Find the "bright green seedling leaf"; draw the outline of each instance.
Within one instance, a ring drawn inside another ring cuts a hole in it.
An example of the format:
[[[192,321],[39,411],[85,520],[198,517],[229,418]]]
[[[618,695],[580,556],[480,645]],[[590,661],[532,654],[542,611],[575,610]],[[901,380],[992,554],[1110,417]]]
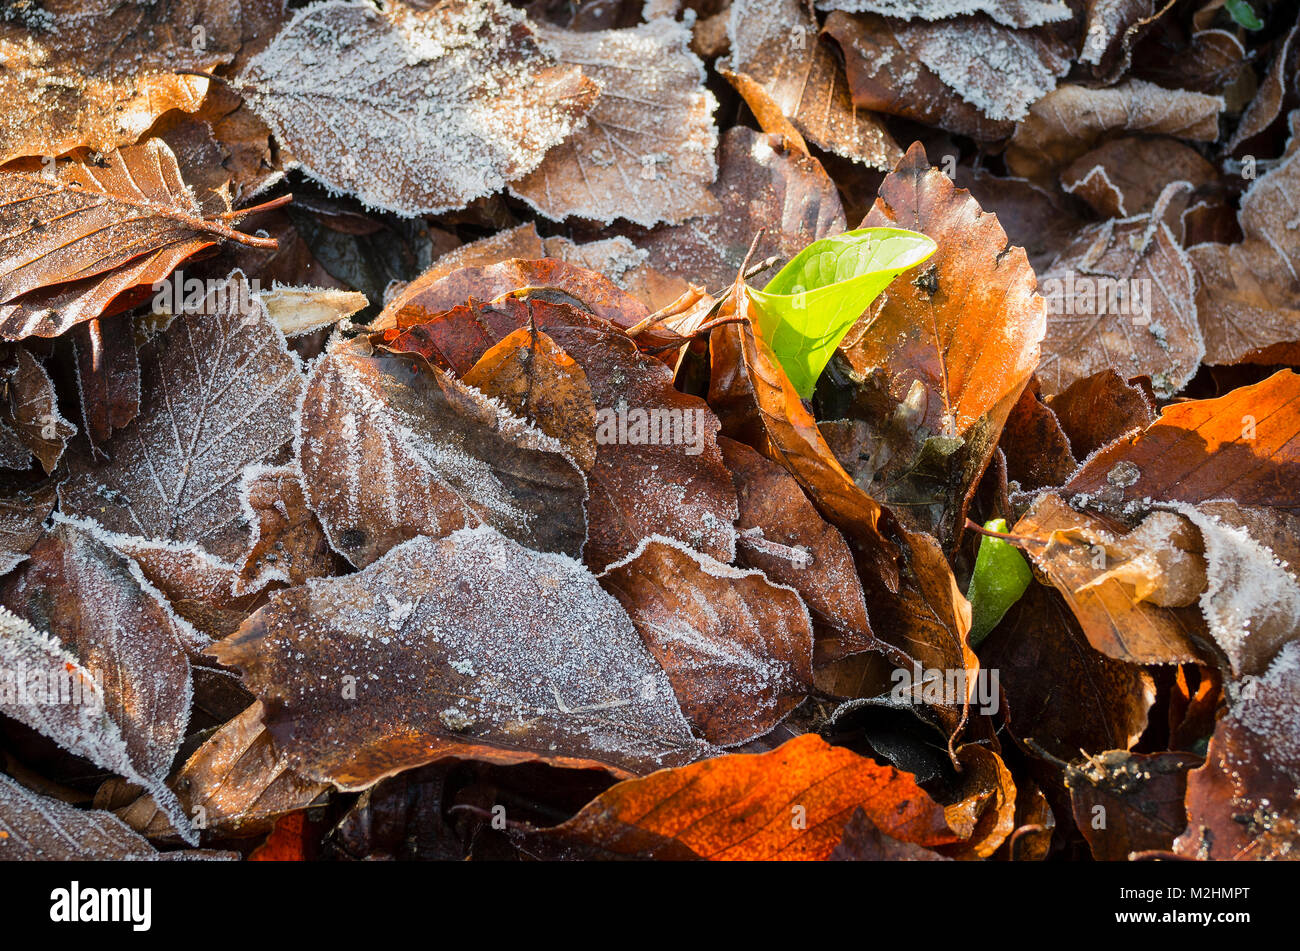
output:
[[[977,645],[997,624],[1014,603],[1021,597],[1032,579],[1032,572],[1026,560],[1012,543],[1000,538],[984,536],[981,541],[967,594],[972,607],[972,626],[969,640],[972,646]],[[1004,533],[1009,530],[1005,519],[993,519],[984,525],[987,530]]]
[[[1248,30],[1255,31],[1262,29],[1264,24],[1255,13],[1251,5],[1245,0],[1226,0],[1225,7],[1235,22]]]
[[[840,341],[871,303],[898,275],[929,258],[938,247],[925,235],[901,229],[868,227],[819,240],[802,249],[761,291],[752,290],[761,332],[801,397],[810,398],[819,376]]]

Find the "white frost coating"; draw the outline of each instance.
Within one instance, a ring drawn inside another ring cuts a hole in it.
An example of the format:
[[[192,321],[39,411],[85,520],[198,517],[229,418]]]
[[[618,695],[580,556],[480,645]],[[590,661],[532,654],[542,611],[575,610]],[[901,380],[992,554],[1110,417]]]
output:
[[[1265,673],[1255,678],[1248,678],[1238,702],[1231,707],[1229,718],[1259,737],[1270,752],[1270,760],[1274,765],[1290,769],[1300,784],[1300,641],[1293,641],[1283,646]],[[1274,807],[1281,807],[1283,803],[1274,803]],[[1300,788],[1295,792],[1300,797]]]
[[[103,810],[85,810],[30,790],[4,774],[0,774],[0,830],[6,834],[0,837],[0,861],[23,860],[87,860],[144,861],[157,859],[159,854],[147,840],[131,829],[114,814]],[[0,627],[6,623],[0,618]]]
[[[869,12],[906,19],[941,20],[974,13],[986,13],[993,19],[1007,26],[1021,28],[1068,20],[1073,14],[1066,3],[1055,0],[818,0],[817,7],[823,10],[841,10],[851,13]]]
[[[609,224],[619,217],[647,227],[660,222],[676,223],[716,209],[716,202],[706,188],[716,179],[717,129],[712,117],[718,102],[704,85],[706,74],[702,61],[690,50],[690,29],[670,18],[659,18],[630,29],[577,33],[539,24],[538,34],[561,61],[578,67],[603,86],[599,97],[587,118],[587,125],[550,152],[535,170],[511,184],[511,192],[551,219],[580,216]]]
[[[1284,643],[1295,638],[1300,620],[1300,585],[1293,567],[1280,560],[1274,552],[1254,539],[1245,529],[1230,525],[1186,503],[1170,503],[1167,507],[1190,519],[1200,530],[1204,542],[1208,585],[1198,601],[1211,634],[1229,659],[1234,675],[1260,674]]]
[[[423,12],[393,3],[382,13],[366,3],[331,0],[303,8],[235,82],[244,97],[289,149],[307,173],[333,191],[354,194],[369,206],[408,216],[452,211],[535,168],[547,151],[581,126],[594,90],[579,70],[560,68],[532,38],[523,13],[497,0],[452,1]]]

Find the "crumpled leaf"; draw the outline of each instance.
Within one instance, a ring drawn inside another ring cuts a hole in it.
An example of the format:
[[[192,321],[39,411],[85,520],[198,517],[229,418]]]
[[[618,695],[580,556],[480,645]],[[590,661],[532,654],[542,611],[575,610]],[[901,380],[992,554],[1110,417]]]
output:
[[[248,291],[243,275],[236,272],[210,292],[199,312],[179,316],[141,350],[142,400],[139,415],[102,447],[111,458],[97,462],[81,451],[70,462],[70,477],[59,486],[61,508],[69,514],[87,517],[120,534],[199,544],[212,554],[231,563],[243,554],[247,533],[242,521],[238,480],[246,464],[280,461],[293,435],[290,421],[304,384],[300,361]]]
[[[31,455],[36,456],[46,474],[52,473],[62,456],[68,442],[78,430],[60,414],[54,385],[43,365],[24,346],[15,348],[12,359],[0,365],[0,390],[8,399],[0,407],[0,425],[10,428],[16,437],[30,450],[29,463]]]
[[[70,691],[80,690],[80,702],[51,702],[50,692],[5,704],[5,713],[52,739],[63,748],[144,787],[182,830],[182,836],[193,845],[197,840],[175,797],[163,783],[182,741],[190,713],[191,675],[184,645],[196,637],[133,563],[78,526],[61,521],[30,550],[28,561],[0,584],[6,632],[0,643],[7,670],[41,671],[45,688],[52,677],[66,680]]]
[[[954,801],[945,805],[945,816],[950,827],[964,840],[955,844],[941,847],[943,852],[961,858],[986,858],[995,853],[1015,828],[1016,787],[1010,771],[997,752],[974,743],[968,743],[956,751],[962,768],[957,791],[952,797]]]
[[[1035,292],[1036,279],[1022,249],[1010,248],[995,216],[983,214],[975,200],[928,163],[924,148],[917,143],[882,185],[879,197],[862,225],[904,227],[930,236],[939,249],[915,277],[896,280],[841,343],[841,351],[858,376],[884,371],[889,389],[880,399],[893,407],[875,409],[867,421],[877,440],[892,438],[885,432],[893,422],[908,432],[883,458],[863,460],[854,475],[861,485],[884,479],[879,491],[887,501],[903,504],[905,517],[952,546],[962,529],[969,497],[995,450],[998,434],[1037,364],[1046,321],[1046,303]],[[938,485],[903,481],[928,469],[939,472]]]
[[[0,165],[20,156],[58,156],[82,145],[103,152],[135,142],[165,112],[175,109],[191,113],[200,108],[209,82],[201,76],[180,74],[179,70],[206,73],[231,60],[240,46],[239,6],[218,0],[164,0],[147,5],[119,0],[41,0],[25,18],[20,8],[0,20],[0,47],[4,52],[4,69],[0,73]],[[203,42],[196,45],[196,27],[202,30]]]
[[[320,520],[333,547],[358,567],[368,566],[396,544],[419,534],[441,537],[459,529],[482,524],[491,525],[532,548],[580,556],[587,536],[586,504],[588,489],[583,473],[558,442],[438,368],[406,355],[376,352],[365,337],[350,341],[339,338],[313,367],[305,391],[295,448],[308,504]]]
[[[776,111],[817,146],[881,171],[891,169],[902,153],[881,121],[866,110],[854,106],[843,70],[827,47],[818,40],[816,22],[797,0],[733,0],[727,22],[731,53],[714,67],[730,80],[761,119],[764,108]],[[766,132],[779,131],[764,125]]]
[[[1219,183],[1219,172],[1192,147],[1168,137],[1149,138],[1133,136],[1107,140],[1063,169],[1059,176],[1065,191],[1084,200],[1103,218],[1124,218],[1152,211],[1169,182],[1186,181],[1190,187],[1169,202],[1164,210],[1164,218],[1176,238],[1182,240],[1184,228],[1180,219],[1195,189],[1209,188]],[[1149,174],[1152,168],[1162,169],[1159,178]]]
[[[1296,290],[1296,270],[1300,262],[1300,239],[1297,234],[1290,202],[1300,182],[1300,112],[1290,114],[1292,134],[1286,154],[1277,166],[1258,178],[1242,198],[1238,218],[1245,240],[1235,244],[1205,243],[1189,249],[1188,254],[1198,276],[1197,305],[1205,341],[1205,363],[1220,364],[1255,360],[1254,352],[1272,345],[1300,341],[1300,297]],[[1257,362],[1273,362],[1265,357]]]
[[[1145,429],[1119,439],[1091,457],[1066,487],[1069,492],[1089,494],[1095,502],[1115,507],[1145,498],[1193,503],[1226,498],[1248,505],[1273,507],[1300,516],[1300,417],[1295,408],[1300,398],[1300,376],[1285,369],[1259,383],[1238,388],[1217,399],[1197,400],[1170,405]]]
[[[1187,774],[1187,828],[1174,844],[1174,851],[1187,858],[1237,860],[1295,859],[1300,825],[1300,802],[1294,794],[1300,778],[1300,641],[1288,644],[1262,676],[1247,682],[1239,699],[1216,725],[1204,765]]]
[[[308,505],[300,473],[291,466],[254,466],[246,467],[241,476],[241,505],[251,533],[247,550],[238,569],[238,577],[230,586],[235,596],[249,594],[278,582],[291,586],[301,585],[309,578],[336,575],[341,564],[318,520]]]
[[[606,568],[599,577],[603,587],[621,602],[648,648],[665,670],[686,716],[709,742],[722,746],[737,746],[770,732],[805,698],[812,689],[813,643],[811,621],[801,599],[793,589],[771,583],[761,571],[735,569],[661,536],[650,536],[630,555]]]
[[[850,819],[860,808],[877,827],[895,839],[924,846],[937,846],[957,838],[947,825],[941,807],[905,773],[805,733],[764,754],[734,754],[620,783],[595,799],[574,818],[557,827],[525,834],[530,844],[542,844],[562,856],[727,860],[824,860],[835,850]]]
[[[0,336],[13,341],[32,335],[54,337],[83,321],[125,309],[149,297],[149,286],[164,280],[179,263],[223,239],[261,248],[275,248],[275,240],[243,234],[224,223],[235,215],[205,214],[181,177],[174,154],[161,139],[152,139],[108,154],[102,167],[74,163],[60,166],[56,174],[15,171],[0,172],[0,251],[6,262],[6,272],[0,276]]]
[[[1156,418],[1156,407],[1141,387],[1128,382],[1114,370],[1108,369],[1079,380],[1049,399],[1048,404],[1068,437],[1074,456],[1079,459],[1085,459],[1101,447],[1126,434],[1148,426]]]
[[[1089,151],[1106,135],[1123,132],[1169,135],[1194,141],[1214,141],[1218,136],[1218,115],[1225,108],[1222,98],[1184,90],[1166,89],[1136,78],[1112,87],[1095,89],[1073,84],[1061,85],[1031,106],[1029,117],[1018,124],[1006,153],[1007,167],[1016,175],[1032,179],[1045,177]]]
[[[235,82],[243,98],[268,124],[306,172],[332,190],[354,194],[371,206],[409,216],[449,211],[498,189],[536,167],[546,152],[574,131],[596,100],[598,87],[579,68],[558,63],[545,50],[521,12],[498,0],[446,0],[426,10],[394,4],[381,11],[366,3],[332,0],[303,8],[264,51],[251,61]]]
[[[642,772],[689,761],[705,750],[692,736],[663,671],[643,645],[625,612],[582,566],[565,556],[529,551],[490,528],[480,526],[437,540],[422,536],[407,541],[361,572],[272,594],[270,603],[212,652],[221,663],[236,667],[265,706],[265,721],[276,747],[298,775],[358,791],[386,776],[446,756],[475,756],[502,762],[541,760],[572,766],[606,765],[618,772]]]
[[[1076,381],[1110,368],[1123,376],[1148,375],[1157,396],[1168,397],[1181,389],[1195,373],[1206,349],[1197,317],[1196,284],[1189,258],[1163,220],[1159,210],[1129,218],[1108,221],[1085,228],[1042,276],[1039,287],[1050,304],[1039,372],[1045,394],[1057,394]]]
[[[53,510],[56,499],[55,486],[53,481],[29,488],[21,486],[6,485],[0,488],[0,574],[6,574],[27,557],[26,553],[43,533],[43,524]]]
[[[160,853],[145,839],[132,830],[112,813],[100,810],[83,810],[54,798],[33,792],[4,774],[0,776],[0,861],[120,861],[205,859],[214,860],[235,860],[239,853],[200,850]]]
[[[584,126],[548,152],[537,167],[512,183],[509,190],[553,220],[574,216],[608,223],[620,217],[647,227],[662,221],[673,223],[717,211],[717,203],[707,189],[718,173],[714,160],[718,131],[711,118],[718,103],[704,85],[704,66],[689,48],[690,33],[684,25],[666,16],[626,30],[576,33],[543,26],[537,27],[538,38],[560,59],[602,85]]]

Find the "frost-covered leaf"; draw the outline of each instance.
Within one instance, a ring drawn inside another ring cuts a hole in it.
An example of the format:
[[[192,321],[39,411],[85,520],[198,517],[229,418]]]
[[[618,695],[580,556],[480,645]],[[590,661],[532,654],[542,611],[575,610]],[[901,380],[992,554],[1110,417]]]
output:
[[[179,316],[141,350],[142,400],[139,415],[101,448],[111,458],[100,462],[79,451],[69,465],[71,474],[58,490],[64,511],[93,519],[115,532],[169,541],[197,543],[215,556],[232,562],[243,554],[247,533],[239,500],[239,478],[246,464],[281,460],[293,435],[291,421],[303,384],[300,359],[287,349],[284,338],[252,296],[238,271],[212,289],[199,312]]]
[[[1137,79],[1131,79],[1114,87],[1097,89],[1071,84],[1060,86],[1033,105],[1027,118],[1019,124],[1005,154],[1008,168],[1016,175],[1032,179],[1044,177],[1086,153],[1104,137],[1115,133],[1162,134],[1195,141],[1212,141],[1218,137],[1218,116],[1225,106],[1223,98],[1179,89],[1168,89]]]
[[[372,563],[396,544],[417,535],[441,537],[462,528],[486,523],[534,549],[580,555],[587,535],[587,481],[560,443],[454,377],[414,356],[375,351],[364,337],[351,341],[338,339],[313,367],[303,399],[296,451],[308,503],[321,521],[333,547],[360,568]]]
[[[136,141],[165,112],[175,109],[193,113],[200,107],[209,84],[202,76],[182,75],[179,71],[209,72],[232,59],[241,42],[238,5],[222,0],[163,0],[145,5],[129,0],[43,0],[39,3],[9,3],[0,19],[0,49],[5,53],[0,77],[0,165],[20,156],[58,156],[82,145],[104,152]],[[204,43],[195,45],[196,29],[202,30]]]
[[[212,649],[220,662],[237,667],[266,707],[265,721],[276,745],[295,773],[359,790],[386,776],[446,756],[479,756],[502,762],[542,760],[564,765],[606,765],[618,771],[638,773],[689,761],[706,751],[705,745],[693,739],[664,672],[644,646],[623,609],[581,565],[566,556],[529,551],[487,526],[436,539],[421,536],[404,543],[359,573],[280,592],[236,634]]]
[[[241,501],[251,532],[248,548],[238,569],[238,578],[231,586],[235,595],[251,593],[277,582],[293,586],[304,583],[306,579],[337,574],[341,564],[322,527],[308,505],[300,474],[291,466],[272,466],[256,465],[245,469],[241,478]]]
[[[1170,9],[1168,3],[1159,3],[1155,0],[1087,0],[1083,26],[1084,36],[1082,45],[1078,53],[1078,61],[1091,67],[1094,74],[1104,82],[1113,82],[1129,69],[1132,58],[1133,46],[1158,17]]]
[[[114,431],[127,425],[138,414],[140,403],[140,371],[132,315],[126,314],[106,319],[97,318],[79,325],[70,332],[75,363],[77,392],[87,437],[93,446],[101,446],[109,439]]]
[[[166,143],[157,138],[107,154],[102,165],[69,163],[52,172],[0,171],[0,252],[7,266],[0,276],[0,336],[12,341],[33,335],[52,337],[104,313],[121,311],[150,296],[150,285],[163,280],[184,260],[224,239],[260,248],[275,248],[275,240],[243,234],[225,222],[238,215],[204,212],[180,174],[176,159]]]
[[[1067,436],[1075,459],[1085,459],[1103,446],[1135,430],[1144,428],[1154,420],[1157,414],[1154,402],[1141,387],[1128,382],[1113,370],[1106,370],[1076,382],[1050,399],[1048,404]]]
[[[1192,147],[1167,137],[1153,138],[1126,137],[1107,141],[1075,161],[1060,172],[1060,180],[1065,191],[1084,200],[1103,218],[1125,218],[1151,211],[1157,204],[1168,182],[1185,181],[1190,186],[1166,202],[1164,217],[1174,235],[1181,238],[1184,229],[1180,219],[1195,189],[1209,190],[1219,182],[1219,172]],[[1160,176],[1151,174],[1151,169],[1161,169]]]
[[[538,36],[560,60],[600,83],[601,91],[583,127],[548,152],[537,167],[511,185],[511,191],[554,220],[574,216],[608,223],[619,217],[647,227],[661,221],[676,222],[717,211],[717,203],[708,190],[718,173],[714,158],[718,132],[712,118],[717,102],[704,85],[704,66],[689,48],[690,30],[671,18],[659,18],[630,29],[581,34],[539,25]]]
[[[77,428],[60,415],[54,384],[42,364],[24,347],[19,346],[11,359],[0,366],[0,387],[7,396],[7,403],[0,406],[0,423],[8,425],[38,460],[47,474],[52,473],[61,457],[69,439],[76,434]]]
[[[710,742],[727,747],[745,743],[774,729],[812,691],[812,623],[799,595],[793,589],[771,583],[761,571],[735,569],[661,536],[650,536],[624,559],[610,566],[600,575],[601,585],[621,602],[646,645],[665,670],[685,714]]]
[[[828,48],[818,40],[816,23],[798,0],[734,0],[727,25],[731,54],[716,65],[749,101],[758,96],[763,102],[750,101],[751,108],[761,117],[765,104],[778,111],[815,145],[881,171],[891,168],[902,154],[882,122],[865,109],[854,106],[842,67]],[[737,74],[748,79],[749,83],[732,78]]]
[[[1078,381],[1111,368],[1124,378],[1140,375],[1150,376],[1155,394],[1165,398],[1179,391],[1194,375],[1206,350],[1197,317],[1196,286],[1190,260],[1163,219],[1161,207],[1149,213],[1087,226],[1040,277],[1039,290],[1048,302],[1047,327],[1038,373],[1045,393],[1053,396]]]
[[[144,838],[133,831],[112,813],[100,810],[83,810],[64,802],[32,791],[4,774],[0,774],[0,861],[130,861],[192,859],[233,860],[238,858],[238,853],[201,850],[160,853]]]
[[[163,783],[183,738],[190,711],[191,680],[185,645],[196,637],[133,563],[79,526],[61,521],[30,550],[29,559],[0,585],[0,599],[6,609],[6,634],[0,641],[7,671],[38,672],[36,692],[5,699],[5,713],[46,735],[65,749],[143,786],[183,829],[187,841],[195,841],[176,799]],[[54,688],[69,691],[74,702],[59,702]]]
[[[1058,0],[818,0],[817,7],[826,10],[840,10],[851,13],[870,12],[893,17],[939,21],[968,14],[985,13],[1004,25],[1019,28],[1031,27],[1070,19],[1072,14],[1068,5]]]
[[[969,497],[995,450],[999,432],[1037,365],[1047,306],[1035,291],[1037,279],[1022,249],[1011,247],[995,216],[985,214],[974,199],[928,162],[924,148],[917,143],[881,186],[880,195],[861,225],[905,228],[929,236],[939,248],[915,276],[894,281],[843,340],[840,349],[857,375],[874,377],[889,389],[879,396],[883,404],[862,411],[876,441],[888,446],[860,460],[853,475],[864,486],[878,478],[884,499],[901,504],[900,515],[952,545],[962,529]]]
[[[636,343],[613,324],[569,304],[507,297],[490,306],[456,307],[427,324],[418,324],[399,335],[385,334],[386,346],[418,353],[463,375],[492,345],[520,327],[537,326],[583,369],[597,411],[596,462],[589,475],[588,538],[583,560],[596,571],[631,552],[645,536],[663,534],[726,563],[735,558],[735,494],[715,441],[719,423],[703,401],[673,387],[673,373],[666,365],[639,352]]]
[[[52,511],[56,500],[55,487],[53,481],[35,487],[13,486],[7,485],[0,489],[0,575],[6,574],[16,565],[26,557],[26,553],[43,533],[42,524]]]
[[[560,64],[547,53],[521,12],[498,0],[445,0],[426,10],[393,3],[381,12],[368,3],[332,0],[303,8],[236,80],[239,91],[308,173],[331,189],[355,195],[371,206],[409,216],[451,210],[498,189],[534,169],[547,151],[577,129],[596,99],[598,86],[577,67]]]

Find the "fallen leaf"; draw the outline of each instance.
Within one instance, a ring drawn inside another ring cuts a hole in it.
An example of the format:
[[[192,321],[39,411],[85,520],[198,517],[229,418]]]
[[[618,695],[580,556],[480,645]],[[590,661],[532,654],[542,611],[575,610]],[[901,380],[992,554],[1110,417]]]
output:
[[[344,790],[360,790],[386,776],[447,756],[479,756],[506,763],[539,759],[571,766],[605,765],[622,772],[642,772],[691,760],[705,750],[691,735],[667,679],[618,604],[581,565],[564,556],[531,552],[485,526],[436,540],[421,536],[402,544],[359,573],[334,580],[310,579],[304,586],[272,594],[270,603],[212,652],[221,663],[236,667],[265,705],[264,722],[291,769],[305,779],[333,782]]]
[[[294,586],[302,584],[309,578],[336,575],[341,562],[330,545],[324,530],[308,505],[300,474],[293,467],[256,465],[245,468],[241,477],[241,507],[251,530],[248,548],[238,569],[238,578],[230,585],[233,595],[242,596],[278,583]]]
[[[0,574],[6,574],[27,557],[26,553],[43,533],[43,524],[53,510],[56,499],[55,486],[52,481],[29,488],[19,485],[4,485],[0,490]]]
[[[54,384],[44,367],[25,347],[15,348],[12,361],[0,366],[0,386],[7,397],[7,405],[0,405],[0,424],[8,425],[36,458],[47,475],[52,473],[62,456],[69,440],[76,434],[78,429],[60,415]]]
[[[817,5],[820,9],[853,12],[871,12],[887,16],[939,21],[966,14],[985,13],[1006,27],[1025,28],[1071,19],[1072,14],[1066,3],[1053,0],[819,0]]]
[[[558,220],[573,216],[609,223],[619,217],[647,227],[662,221],[674,223],[717,211],[717,203],[708,190],[718,172],[713,158],[718,134],[712,118],[717,102],[704,85],[704,66],[689,48],[689,29],[670,18],[658,18],[630,29],[578,33],[542,26],[537,27],[538,38],[563,62],[602,85],[584,126],[548,152],[537,167],[512,183],[509,189],[547,217]]]
[[[1113,749],[1090,757],[1078,765],[1071,764],[1064,772],[1076,824],[1088,842],[1094,858],[1100,861],[1124,861],[1133,853],[1151,850],[1168,851],[1187,824],[1184,798],[1189,770],[1201,764],[1201,757],[1192,754],[1173,752],[1145,754]]]
[[[262,53],[252,59],[234,83],[247,103],[264,119],[306,172],[332,190],[354,194],[371,206],[409,216],[453,210],[535,169],[547,151],[575,130],[596,101],[598,87],[576,67],[562,65],[549,55],[521,12],[498,0],[446,0],[426,10],[395,5],[380,11],[366,3],[331,0],[302,9]]]
[[[1103,446],[1135,430],[1143,429],[1156,418],[1156,408],[1141,387],[1131,384],[1111,368],[1076,381],[1049,399],[1047,403],[1067,435],[1075,458],[1085,459]]]
[[[358,292],[307,286],[295,287],[278,285],[270,291],[262,293],[260,299],[270,319],[286,337],[292,338],[330,326],[363,310],[368,304],[366,297]]]
[[[832,861],[952,861],[952,859],[924,847],[897,839],[880,830],[860,806],[845,828],[840,842],[827,858]]]
[[[126,314],[106,319],[95,318],[77,326],[71,333],[76,368],[79,402],[87,437],[93,445],[100,446],[107,442],[115,430],[125,427],[138,414],[140,403],[140,371],[132,317]]]

